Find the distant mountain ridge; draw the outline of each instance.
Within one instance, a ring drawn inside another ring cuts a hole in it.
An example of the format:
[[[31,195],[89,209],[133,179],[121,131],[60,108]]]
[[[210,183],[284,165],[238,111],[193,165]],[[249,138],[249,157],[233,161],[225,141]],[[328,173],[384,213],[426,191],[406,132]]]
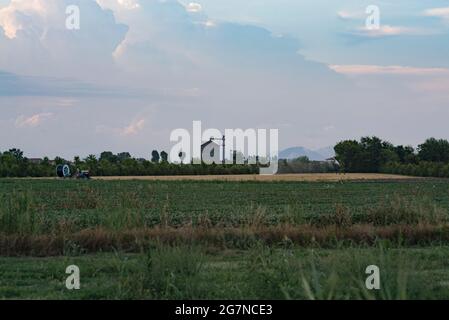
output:
[[[285,159],[290,160],[305,156],[307,156],[310,160],[315,161],[323,161],[335,155],[333,147],[327,147],[316,150],[312,150],[302,147],[292,147],[287,149],[283,150],[279,153],[279,159]]]

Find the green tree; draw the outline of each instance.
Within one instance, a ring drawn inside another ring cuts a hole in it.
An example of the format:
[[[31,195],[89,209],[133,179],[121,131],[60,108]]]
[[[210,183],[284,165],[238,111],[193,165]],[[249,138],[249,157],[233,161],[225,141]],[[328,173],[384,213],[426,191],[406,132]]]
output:
[[[449,143],[447,140],[441,139],[438,140],[434,138],[431,138],[426,140],[423,144],[419,145],[418,150],[418,156],[421,161],[437,162],[441,162],[448,163],[449,161]]]
[[[79,156],[75,156],[74,159],[74,164],[77,168],[81,166],[83,162],[82,161],[80,157]]]
[[[381,166],[390,160],[394,160],[389,158],[394,158],[394,152],[392,152],[393,146],[387,142],[383,142],[380,138],[373,136],[375,137],[362,137],[360,143],[363,150],[362,161],[363,162],[359,164],[364,172],[378,172]]]
[[[160,156],[158,151],[157,150],[153,150],[152,153],[152,155],[151,162],[155,163],[159,163],[160,161]]]
[[[97,156],[90,154],[92,155],[90,155],[84,159],[86,165],[89,171],[91,171],[92,174],[96,174],[96,172],[98,161],[96,157]]]
[[[4,153],[12,154],[11,155],[18,161],[22,161],[24,159],[23,154],[25,153],[19,149],[14,148]]]
[[[160,154],[160,156],[162,160],[162,162],[167,163],[168,161],[168,153],[164,151],[163,150]]]
[[[127,159],[131,159],[132,158],[130,153],[128,152],[122,152],[118,154],[117,157],[119,161],[123,161]]]
[[[60,157],[55,157],[54,162],[56,165],[65,164],[68,162],[64,159]]]
[[[109,151],[105,151],[100,154],[100,158],[99,159],[100,161],[105,160],[111,163],[116,163],[118,161],[118,157],[111,152]]]
[[[354,140],[348,140],[338,143],[334,148],[335,153],[337,161],[339,162],[342,170],[346,172],[358,172],[361,168],[361,163],[363,156],[363,149],[359,142]]]
[[[394,147],[394,150],[397,155],[399,159],[399,162],[404,163],[416,163],[416,157],[414,148],[411,146],[404,146],[401,145]]]
[[[291,161],[293,162],[306,164],[310,163],[310,159],[306,156],[302,156],[297,158],[293,160]]]

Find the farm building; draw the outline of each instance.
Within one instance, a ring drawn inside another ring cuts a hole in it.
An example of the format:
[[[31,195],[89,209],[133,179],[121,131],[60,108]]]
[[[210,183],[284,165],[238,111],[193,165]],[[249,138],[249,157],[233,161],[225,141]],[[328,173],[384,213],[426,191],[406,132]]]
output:
[[[212,164],[219,164],[221,163],[220,154],[220,145],[219,145],[212,139],[201,145],[201,159],[203,163]]]

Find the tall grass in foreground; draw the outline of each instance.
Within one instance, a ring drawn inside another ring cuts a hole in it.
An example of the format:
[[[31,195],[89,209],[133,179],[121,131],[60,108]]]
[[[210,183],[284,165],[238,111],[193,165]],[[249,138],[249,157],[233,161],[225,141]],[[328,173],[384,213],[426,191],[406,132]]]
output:
[[[381,245],[372,250],[364,250],[360,248],[350,248],[335,255],[331,253],[324,254],[318,250],[305,250],[298,253],[294,251],[276,250],[266,247],[262,247],[252,252],[251,259],[247,261],[247,268],[250,272],[245,275],[252,288],[254,297],[265,299],[297,299],[320,300],[349,299],[407,299],[409,281],[413,282],[410,273],[415,265],[402,255],[401,250],[389,252],[384,250]],[[377,291],[368,290],[365,285],[366,275],[366,267],[374,264],[380,268],[381,276],[381,289]],[[422,286],[422,283],[412,283],[412,285]]]
[[[258,299],[304,299],[308,300],[327,299],[445,299],[449,297],[448,247],[404,248],[392,248],[384,244],[372,247],[349,246],[338,242],[335,249],[309,249],[288,245],[276,249],[259,243],[246,250],[214,250],[200,246],[171,246],[155,245],[137,254],[127,254],[121,251],[116,253],[46,258],[0,258],[0,298],[41,299]],[[82,290],[74,291],[65,290],[65,267],[73,264],[78,265],[82,273]],[[366,267],[373,264],[380,268],[381,291],[370,291],[365,288]]]
[[[433,276],[425,271],[424,262],[413,258],[401,249],[395,250],[386,250],[381,246],[369,250],[355,247],[338,250],[274,249],[262,245],[258,245],[238,257],[227,261],[218,260],[199,247],[159,247],[148,251],[139,257],[138,262],[131,265],[122,255],[117,255],[113,263],[120,275],[115,298],[126,299],[293,299],[315,300],[336,299],[404,299],[435,298],[435,283],[429,282]],[[381,290],[369,291],[365,285],[366,276],[365,271],[367,265],[379,265],[381,277]]]
[[[42,225],[42,221],[39,221],[38,214],[33,205],[32,199],[27,192],[15,192],[7,196],[4,195],[0,197],[0,233],[11,234],[35,234]]]
[[[127,261],[121,253],[116,253],[114,262],[113,263],[120,276],[118,284],[118,290],[117,294],[119,298],[146,299],[191,299],[206,298],[206,294],[210,285],[202,282],[201,275],[205,262],[205,257],[199,248],[186,246],[176,247],[164,247],[158,246],[144,252],[139,258],[136,268],[130,272],[126,265]]]

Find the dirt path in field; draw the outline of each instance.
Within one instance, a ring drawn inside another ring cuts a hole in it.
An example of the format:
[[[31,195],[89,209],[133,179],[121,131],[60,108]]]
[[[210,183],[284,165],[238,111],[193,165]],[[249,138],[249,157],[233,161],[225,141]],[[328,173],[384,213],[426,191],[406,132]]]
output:
[[[362,180],[395,180],[418,179],[415,177],[411,177],[398,175],[380,174],[283,174],[279,175],[268,176],[256,175],[220,175],[198,176],[128,176],[106,177],[94,177],[95,180],[150,180],[177,181],[184,180],[207,181],[313,181],[339,181]]]

